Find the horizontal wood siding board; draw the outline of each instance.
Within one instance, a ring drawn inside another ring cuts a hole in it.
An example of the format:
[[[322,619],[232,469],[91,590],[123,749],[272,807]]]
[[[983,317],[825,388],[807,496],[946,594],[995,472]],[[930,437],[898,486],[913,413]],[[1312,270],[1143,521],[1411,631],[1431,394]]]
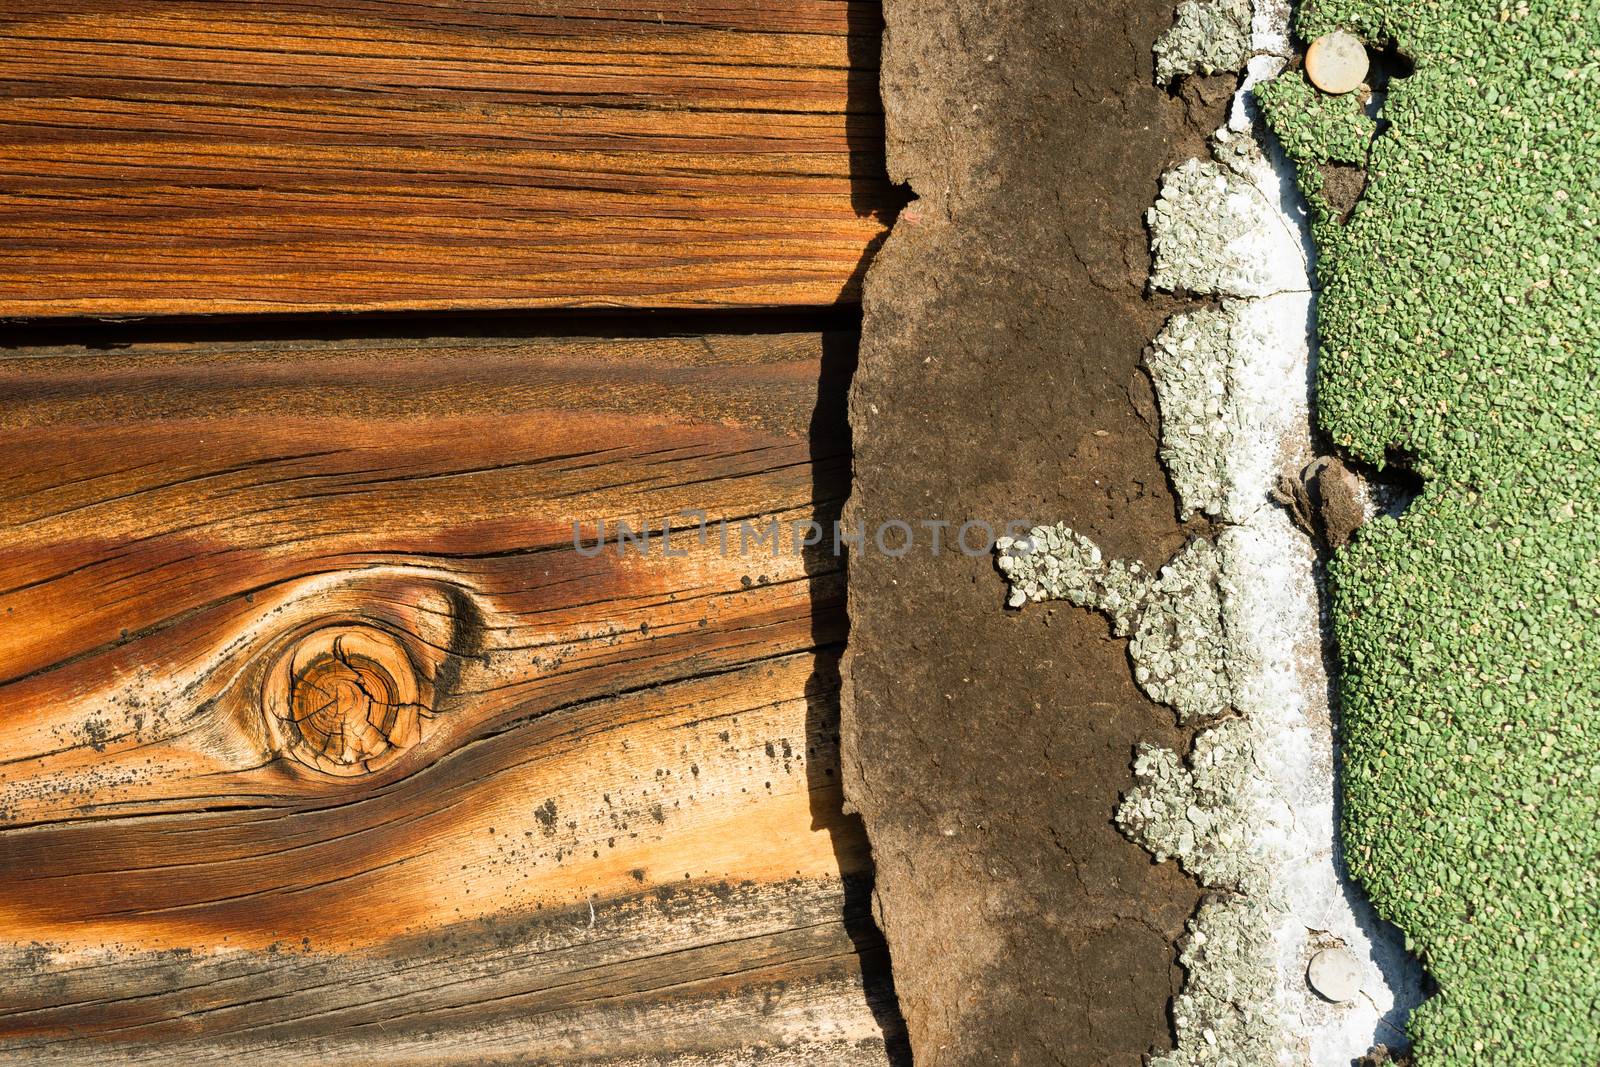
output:
[[[784,4],[696,2],[635,7],[528,2],[474,5],[267,3],[244,5],[61,2],[10,4],[0,16],[0,314],[23,317],[531,308],[819,306],[855,302],[862,260],[898,203],[884,176],[876,84],[878,5],[858,2]]]
[[[119,1063],[165,1058],[168,1063],[227,1064],[267,1052],[283,1063],[554,1063],[613,1067],[659,1063],[884,1065],[882,1035],[869,1010],[842,1013],[841,1005],[870,1003],[841,914],[865,917],[837,883],[795,880],[764,886],[668,886],[601,902],[591,917],[586,906],[458,925],[397,941],[380,954],[334,955],[289,942],[275,950],[205,955],[134,951],[70,968],[53,968],[50,952],[36,948],[0,957],[0,971],[20,993],[0,1018],[9,1054],[28,1062]],[[879,943],[864,948],[874,966],[886,963]]]
[[[861,916],[868,860],[859,827],[842,813],[837,766],[838,653],[844,636],[842,567],[832,553],[723,549],[680,518],[673,550],[579,552],[572,526],[615,517],[659,523],[690,508],[728,519],[832,520],[849,485],[842,401],[856,339],[845,333],[644,339],[489,337],[145,343],[117,349],[21,348],[0,355],[0,493],[9,511],[0,546],[0,1057],[104,1063],[178,1054],[196,1064],[269,1049],[293,1063],[340,1057],[628,1063],[667,1053],[740,1064],[759,1047],[800,1062],[883,1063],[885,1041],[863,985],[862,958],[883,951]],[[401,670],[426,680],[419,740],[362,773],[323,773],[298,759],[269,710],[277,670],[329,630],[394,636]]]

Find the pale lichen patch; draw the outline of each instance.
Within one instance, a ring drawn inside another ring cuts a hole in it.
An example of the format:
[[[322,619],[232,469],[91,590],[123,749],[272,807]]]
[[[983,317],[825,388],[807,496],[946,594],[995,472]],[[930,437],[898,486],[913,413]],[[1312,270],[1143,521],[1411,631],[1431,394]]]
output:
[[[1180,75],[1198,73],[1207,75],[1238,70],[1249,56],[1252,11],[1250,0],[1184,0],[1177,8],[1174,24],[1154,45],[1156,82],[1164,87]]]
[[[1305,276],[1298,257],[1298,241],[1271,217],[1275,209],[1256,188],[1225,166],[1210,160],[1191,159],[1165,174],[1157,201],[1147,213],[1155,262],[1150,281],[1156,289],[1206,295],[1254,297],[1305,287]],[[1285,242],[1292,249],[1287,259],[1283,254]]]
[[[1212,542],[1198,539],[1189,542],[1160,572],[1139,615],[1130,648],[1136,680],[1153,701],[1171,706],[1185,723],[1223,713],[1233,701],[1226,665],[1226,640],[1222,626],[1222,605],[1219,585],[1220,563]]]
[[[1248,1067],[1284,1063],[1285,1052],[1280,1019],[1274,1010],[1276,977],[1273,962],[1273,917],[1257,899],[1247,896],[1226,896],[1206,899],[1188,925],[1188,932],[1181,945],[1180,960],[1189,975],[1182,992],[1174,1001],[1173,1016],[1178,1038],[1178,1049],[1151,1061],[1151,1067]]]
[[[1138,561],[1104,560],[1100,549],[1091,541],[1062,524],[1034,527],[1026,539],[999,538],[997,566],[1010,582],[1009,607],[1019,607],[1030,601],[1061,600],[1104,612],[1111,621],[1114,634],[1127,637],[1151,585],[1152,579]]]
[[[1172,857],[1206,886],[1247,892],[1258,888],[1265,862],[1252,827],[1261,804],[1255,760],[1259,731],[1248,719],[1230,718],[1202,732],[1196,739],[1187,766],[1173,750],[1151,745],[1141,745],[1134,766],[1136,787],[1126,794],[1115,816],[1119,828],[1150,851],[1158,862]]]
[[[1136,681],[1152,700],[1172,706],[1184,723],[1222,713],[1231,704],[1231,690],[1224,664],[1221,601],[1216,550],[1207,540],[1192,540],[1151,579],[1139,561],[1105,560],[1098,546],[1063,524],[1035,527],[1025,539],[1001,538],[997,543],[997,566],[1010,582],[1009,604],[1015,608],[1030,601],[1061,600],[1106,613],[1117,636],[1133,635],[1130,647]]]
[[[1180,518],[1186,520],[1198,511],[1217,517],[1234,518],[1228,506],[1227,457],[1231,441],[1237,432],[1238,413],[1230,392],[1233,315],[1215,309],[1175,315],[1155,340],[1146,361],[1158,399],[1161,417],[1160,455],[1181,504]]]

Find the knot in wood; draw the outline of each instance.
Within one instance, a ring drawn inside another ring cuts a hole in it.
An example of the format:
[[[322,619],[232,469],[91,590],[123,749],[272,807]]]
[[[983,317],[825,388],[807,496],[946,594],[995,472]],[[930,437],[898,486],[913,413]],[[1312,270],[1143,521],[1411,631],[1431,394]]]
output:
[[[354,625],[317,630],[296,642],[283,656],[268,682],[265,709],[280,737],[285,754],[309,766],[340,776],[372,772],[402,754],[421,738],[421,721],[430,714],[426,701],[432,694],[401,643],[392,635],[376,627]]]

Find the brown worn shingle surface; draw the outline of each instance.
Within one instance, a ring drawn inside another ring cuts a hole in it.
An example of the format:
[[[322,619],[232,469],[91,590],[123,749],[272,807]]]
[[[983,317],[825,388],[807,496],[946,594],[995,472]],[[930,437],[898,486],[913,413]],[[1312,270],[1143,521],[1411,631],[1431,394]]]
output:
[[[1140,355],[1172,308],[1144,296],[1148,259],[1143,218],[1164,168],[1201,150],[1232,86],[1209,85],[1210,96],[1172,97],[1152,85],[1151,42],[1172,23],[1171,0],[1116,4],[889,0],[883,77],[891,175],[916,192],[867,275],[862,359],[851,397],[856,479],[846,525],[936,521],[1066,521],[1115,555],[1161,564],[1185,539],[1157,455],[1157,411]],[[846,795],[865,817],[877,870],[879,905],[918,1067],[982,1064],[1134,1067],[1147,1051],[1171,1046],[1167,1002],[1182,980],[1172,947],[1199,894],[1173,864],[1159,866],[1111,825],[1139,740],[1182,745],[1169,711],[1152,705],[1132,684],[1124,647],[1099,615],[1057,604],[1008,613],[992,557],[932,552],[926,532],[901,559],[868,548],[851,557],[844,727]]]

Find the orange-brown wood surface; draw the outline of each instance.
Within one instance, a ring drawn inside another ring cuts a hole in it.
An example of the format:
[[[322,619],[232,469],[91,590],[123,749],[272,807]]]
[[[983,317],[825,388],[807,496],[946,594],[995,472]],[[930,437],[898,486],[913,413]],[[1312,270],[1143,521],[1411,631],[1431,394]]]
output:
[[[9,0],[0,7],[0,316],[49,316],[559,307],[725,307],[851,303],[868,246],[883,232],[895,199],[883,175],[877,76],[879,5],[858,0],[653,0],[639,5],[606,0],[256,0],[242,4],[169,0]]]
[[[451,1062],[883,1064],[886,1042],[861,975],[884,961],[860,899],[867,858],[858,825],[841,815],[835,753],[843,575],[829,545],[795,554],[792,522],[831,521],[848,486],[848,444],[841,399],[855,344],[850,334],[760,334],[669,339],[492,337],[154,342],[111,349],[11,349],[0,356],[0,1061],[228,1063],[269,1052],[277,1062]],[[654,529],[646,550],[599,545],[600,519]],[[739,518],[764,533],[782,523],[781,549],[741,538]]]

